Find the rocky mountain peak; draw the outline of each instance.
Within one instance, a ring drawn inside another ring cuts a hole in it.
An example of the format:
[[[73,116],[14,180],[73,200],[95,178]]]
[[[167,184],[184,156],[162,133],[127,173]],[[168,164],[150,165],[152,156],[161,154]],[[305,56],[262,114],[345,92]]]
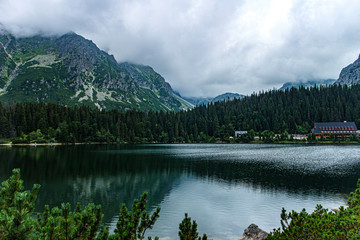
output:
[[[7,102],[38,101],[59,103],[69,105],[79,105],[83,104],[104,109],[125,109],[135,108],[143,110],[178,110],[191,108],[192,105],[174,93],[170,86],[161,75],[157,73],[149,66],[133,64],[118,64],[114,57],[99,49],[96,44],[73,32],[60,36],[39,36],[17,38],[6,32],[0,32],[0,101]]]
[[[342,70],[336,83],[350,85],[358,83],[360,80],[360,53],[358,59],[351,64],[344,68]]]

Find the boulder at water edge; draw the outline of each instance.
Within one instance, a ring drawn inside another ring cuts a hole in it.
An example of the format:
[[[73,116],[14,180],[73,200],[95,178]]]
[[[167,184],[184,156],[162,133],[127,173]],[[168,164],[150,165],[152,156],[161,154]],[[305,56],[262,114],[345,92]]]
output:
[[[256,224],[250,224],[244,231],[243,236],[239,239],[242,240],[260,240],[265,239],[268,235],[268,233],[259,228]]]

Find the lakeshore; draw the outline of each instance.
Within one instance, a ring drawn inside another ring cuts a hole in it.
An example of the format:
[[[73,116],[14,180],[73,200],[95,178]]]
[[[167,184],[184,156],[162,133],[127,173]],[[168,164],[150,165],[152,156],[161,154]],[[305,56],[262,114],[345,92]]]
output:
[[[170,144],[229,144],[294,144],[327,145],[356,145],[360,144],[360,141],[351,141],[347,140],[343,141],[339,140],[337,141],[333,141],[329,140],[325,141],[315,140],[317,141],[297,140],[276,141],[268,142],[258,140],[247,142],[242,142],[234,140],[228,141],[206,142],[176,142]],[[39,143],[12,143],[10,139],[7,143],[4,139],[0,144],[0,146],[51,146],[74,145],[93,145],[119,144],[167,144],[169,143],[155,142],[135,142],[131,143],[127,142],[74,142],[76,143],[70,142],[61,142]]]

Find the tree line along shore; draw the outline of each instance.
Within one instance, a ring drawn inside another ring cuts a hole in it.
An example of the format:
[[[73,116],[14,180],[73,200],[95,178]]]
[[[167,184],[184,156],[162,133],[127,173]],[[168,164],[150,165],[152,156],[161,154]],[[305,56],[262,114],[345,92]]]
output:
[[[329,87],[294,88],[283,91],[274,91],[262,92],[238,99],[213,103],[196,107],[191,110],[174,112],[127,110],[102,110],[85,106],[75,106],[69,107],[51,103],[0,103],[0,135],[1,143],[27,144],[36,143],[114,143],[189,143],[206,142],[210,143],[225,142],[303,142],[291,137],[298,133],[308,135],[316,122],[336,122],[351,121],[360,124],[360,85],[346,86],[334,85]],[[310,135],[305,142],[349,142],[356,143],[359,138],[343,138],[315,139]],[[233,138],[235,130],[245,130],[249,133],[239,138]]]

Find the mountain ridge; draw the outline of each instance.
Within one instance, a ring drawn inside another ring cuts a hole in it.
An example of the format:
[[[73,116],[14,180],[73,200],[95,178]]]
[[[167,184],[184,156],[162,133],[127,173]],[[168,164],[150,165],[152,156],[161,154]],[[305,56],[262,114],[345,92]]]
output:
[[[350,64],[341,70],[338,80],[335,82],[338,84],[345,85],[343,84],[349,85],[356,84],[360,82],[360,53],[359,56],[357,60],[356,60],[351,64]]]
[[[73,32],[58,36],[47,37],[39,35],[30,37],[17,38],[4,30],[0,30],[0,101],[7,102],[41,101],[59,103],[66,105],[85,105],[92,106],[102,109],[129,109],[177,111],[192,108],[192,104],[176,95],[170,86],[161,75],[157,73],[149,66],[127,63],[118,63],[113,56],[108,54],[97,47],[95,43]]]

